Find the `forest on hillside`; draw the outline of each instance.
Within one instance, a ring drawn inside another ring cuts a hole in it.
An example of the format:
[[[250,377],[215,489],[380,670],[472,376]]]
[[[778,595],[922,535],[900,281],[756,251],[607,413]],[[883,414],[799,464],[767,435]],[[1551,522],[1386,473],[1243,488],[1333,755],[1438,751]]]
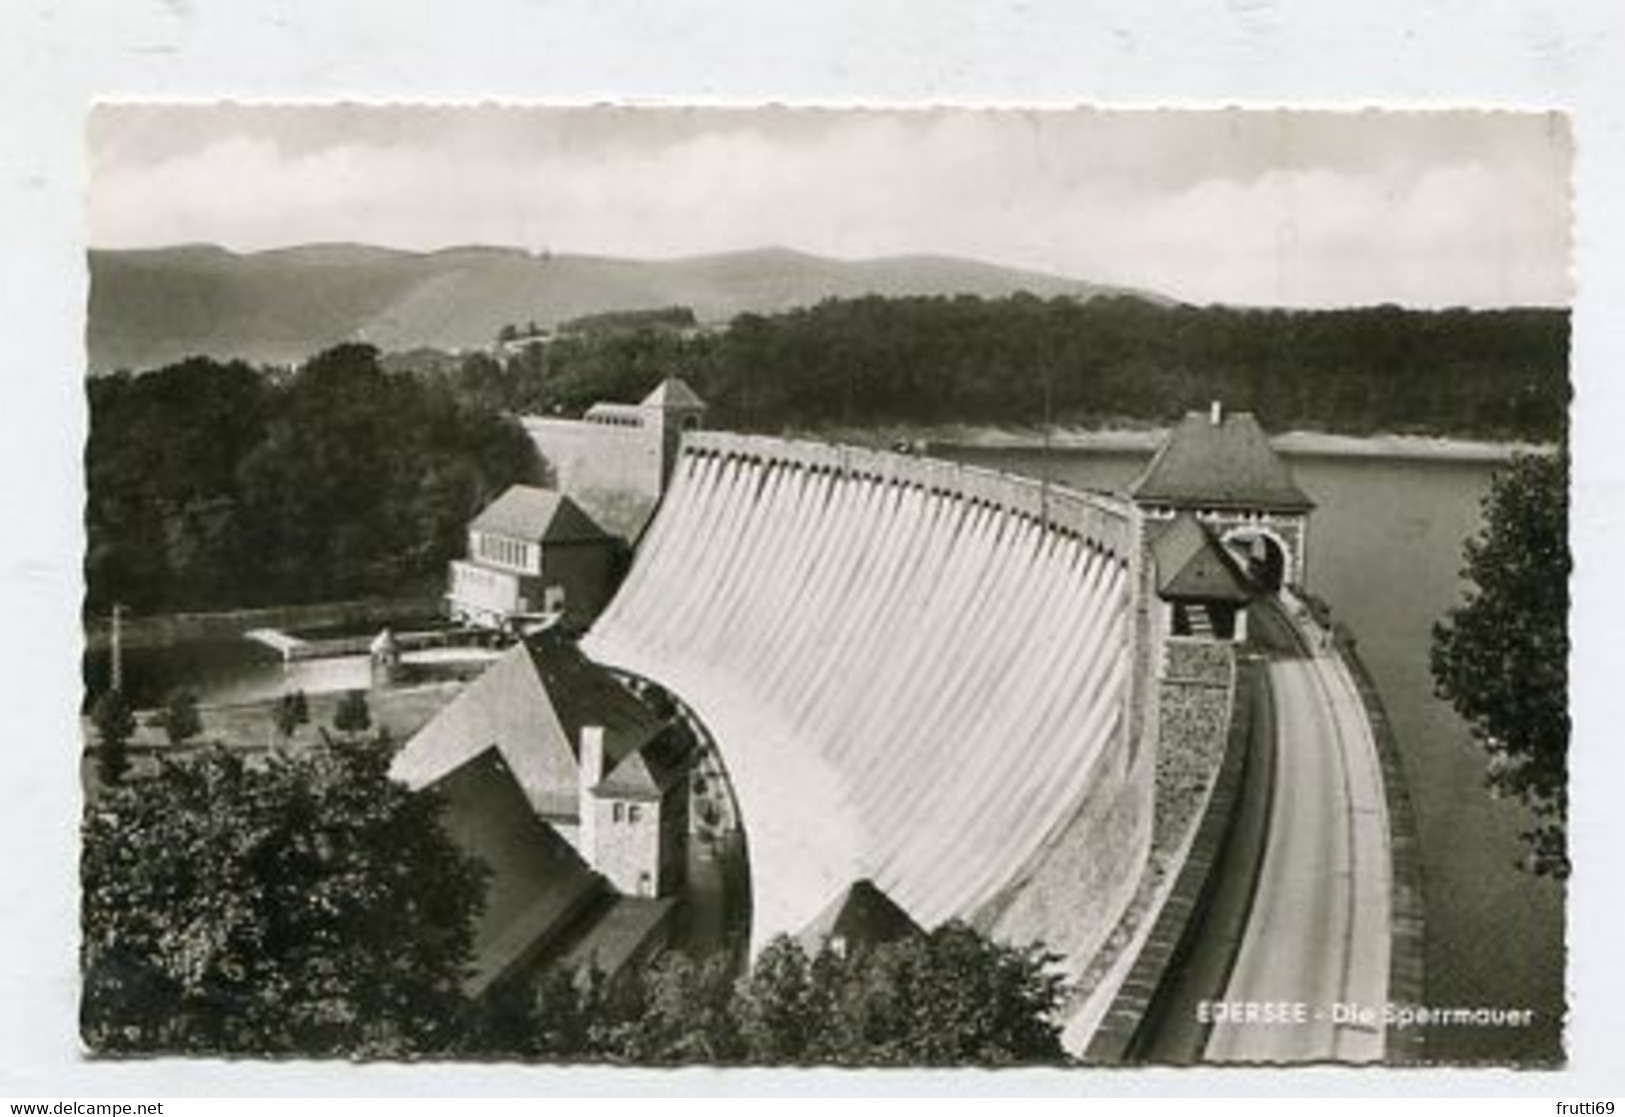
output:
[[[194,359],[138,376],[116,375],[88,380],[86,611],[102,615],[117,601],[137,612],[248,607],[395,592],[426,577],[441,578],[446,560],[461,552],[466,522],[491,497],[533,470],[534,452],[516,422],[458,399],[447,384],[383,370],[371,346],[344,345],[317,355],[291,374],[274,375],[241,363]]]
[[[638,401],[664,374],[682,374],[712,404],[712,425],[749,430],[950,423],[991,424],[1166,422],[1215,398],[1258,414],[1266,427],[1556,440],[1567,428],[1568,315],[1554,310],[1412,312],[1395,308],[1300,312],[1157,306],[1131,297],[1077,302],[1020,295],[1005,299],[923,298],[838,300],[776,316],[741,315],[724,331],[683,334],[668,328],[588,332],[524,347],[504,360],[485,352],[457,358],[428,351],[383,356],[371,346],[347,343],[316,355],[292,372],[196,358],[138,375],[120,374],[89,379],[87,610],[102,614],[116,601],[138,612],[234,608],[410,591],[442,577],[446,560],[459,553],[466,521],[505,485],[537,474],[535,451],[512,416],[525,413],[578,414],[596,400]]]
[[[465,358],[452,376],[462,396],[497,409],[577,413],[598,399],[634,401],[666,372],[682,374],[711,403],[717,424],[754,430],[883,424],[989,423],[1102,425],[1117,421],[1166,422],[1215,398],[1257,413],[1267,429],[1320,429],[1356,434],[1378,431],[1536,440],[1555,440],[1565,429],[1569,396],[1567,311],[1547,309],[1421,311],[1387,306],[1321,312],[1159,305],[1129,297],[1077,300],[1018,295],[1008,298],[942,297],[836,300],[775,316],[741,315],[726,330],[686,337],[655,329],[593,337],[565,337],[502,361],[480,354]]]

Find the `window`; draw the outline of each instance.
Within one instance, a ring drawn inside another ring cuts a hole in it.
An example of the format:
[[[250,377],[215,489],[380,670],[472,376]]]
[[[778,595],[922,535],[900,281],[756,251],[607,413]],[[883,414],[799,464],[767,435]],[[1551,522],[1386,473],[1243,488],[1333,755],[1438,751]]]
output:
[[[627,821],[631,824],[635,824],[639,822],[640,816],[640,811],[638,806],[634,804],[629,806],[627,810]]]
[[[622,803],[616,802],[613,806],[612,814],[614,823],[622,823],[624,814],[624,808]]]

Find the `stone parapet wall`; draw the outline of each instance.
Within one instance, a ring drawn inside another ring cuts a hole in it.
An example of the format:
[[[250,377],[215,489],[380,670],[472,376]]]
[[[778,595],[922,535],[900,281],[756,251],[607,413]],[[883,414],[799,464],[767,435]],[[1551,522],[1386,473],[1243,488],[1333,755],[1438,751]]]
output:
[[[1269,696],[1256,665],[1237,669],[1230,688],[1175,687],[1184,696],[1202,691],[1223,697],[1223,728],[1217,739],[1209,737],[1211,708],[1196,712],[1185,731],[1197,733],[1186,742],[1199,741],[1217,751],[1190,806],[1201,810],[1190,843],[1145,940],[1098,1029],[1091,1036],[1083,1060],[1090,1064],[1118,1065],[1145,1062],[1149,1022],[1166,1013],[1166,991],[1193,937],[1206,929],[1207,918],[1226,860],[1232,860],[1245,842],[1238,832],[1241,799],[1255,765],[1269,764],[1268,747],[1258,747],[1258,723]],[[1170,756],[1165,755],[1159,780],[1167,780]],[[1200,1050],[1186,1052],[1186,1062],[1199,1058]]]

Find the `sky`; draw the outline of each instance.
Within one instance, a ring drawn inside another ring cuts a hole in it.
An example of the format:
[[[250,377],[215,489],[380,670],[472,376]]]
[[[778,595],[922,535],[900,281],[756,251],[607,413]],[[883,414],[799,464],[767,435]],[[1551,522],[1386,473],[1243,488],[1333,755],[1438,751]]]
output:
[[[108,249],[211,242],[242,252],[313,242],[354,242],[423,250],[474,243],[631,258],[669,258],[776,245],[845,259],[907,254],[953,255],[1160,292],[1190,302],[1293,306],[1396,304],[1411,306],[1569,305],[1572,135],[1561,114],[1497,112],[704,109],[381,106],[101,105],[89,123],[91,245]]]

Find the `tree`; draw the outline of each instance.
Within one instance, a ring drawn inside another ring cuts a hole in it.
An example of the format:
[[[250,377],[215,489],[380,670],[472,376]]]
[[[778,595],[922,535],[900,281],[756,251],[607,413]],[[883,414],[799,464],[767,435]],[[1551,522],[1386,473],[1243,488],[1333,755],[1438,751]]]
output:
[[[1569,870],[1566,835],[1569,723],[1567,691],[1569,576],[1572,564],[1568,548],[1568,456],[1565,448],[1555,454],[1518,456],[1497,475],[1483,503],[1483,530],[1464,545],[1466,596],[1434,628],[1431,664],[1437,695],[1451,702],[1488,754],[1487,785],[1529,807],[1535,824],[1521,835],[1529,851],[1525,866],[1536,873],[1565,877]]]
[[[364,691],[358,690],[351,690],[346,692],[335,710],[333,725],[336,730],[347,735],[361,733],[371,726],[371,717]]]
[[[902,1035],[905,1059],[913,1065],[994,1065],[1065,1061],[1055,1017],[1064,987],[1053,968],[1058,958],[1037,947],[1016,948],[996,943],[959,921],[950,921],[924,937],[908,939],[878,948],[863,976],[867,1001],[886,996],[909,1007]]]
[[[309,720],[308,699],[301,688],[281,695],[274,707],[274,718],[278,733],[285,738],[290,737],[300,725],[307,724]]]
[[[1055,1019],[1064,985],[1054,971],[1055,957],[1038,948],[1016,948],[998,944],[961,922],[952,921],[929,933],[868,947],[857,944],[842,954],[826,949],[810,959],[794,940],[781,936],[765,948],[736,994],[733,1015],[742,1033],[747,1061],[755,1063],[832,1063],[846,1065],[999,1065],[1065,1062]]]
[[[86,1044],[94,1051],[390,1056],[446,1050],[453,1041],[466,1003],[461,987],[472,953],[474,919],[483,902],[483,868],[458,850],[441,824],[442,800],[433,794],[413,793],[387,779],[388,747],[366,740],[342,749],[320,747],[293,757],[274,754],[260,767],[219,746],[183,759],[165,761],[158,775],[136,787],[114,788],[87,809],[84,823],[81,1027]]]
[[[462,543],[462,528],[489,494],[531,475],[534,449],[517,422],[500,414],[514,402],[499,369],[489,391],[461,394],[456,383],[437,376],[389,371],[373,347],[346,343],[318,354],[289,376],[272,376],[243,364],[194,359],[134,377],[99,377],[89,383],[90,429],[86,453],[87,609],[98,613],[117,600],[139,611],[211,609],[394,592],[428,574],[439,575]]]
[[[644,1063],[666,1064],[735,1062],[742,1056],[743,1046],[733,1006],[734,989],[727,958],[715,954],[702,963],[693,961],[687,954],[673,952],[662,955],[643,977],[644,992],[636,1027],[631,1033],[634,1045],[622,1056]],[[817,1025],[809,1019],[802,1026],[811,1029]]]
[[[750,1062],[762,1064],[785,1064],[805,1061],[809,1042],[826,1022],[812,1019],[810,1011],[814,1003],[808,960],[802,947],[788,935],[779,935],[766,945],[756,959],[738,994],[737,1013],[747,1055]]]
[[[121,783],[129,765],[128,742],[136,727],[133,712],[119,689],[109,689],[101,694],[94,703],[91,716],[99,738],[98,772],[103,784],[114,785]]]
[[[732,960],[721,952],[699,962],[680,952],[666,952],[645,968],[630,968],[609,979],[595,969],[582,973],[554,967],[535,981],[506,985],[484,999],[464,1035],[463,1053],[569,1060],[595,1059],[642,1064],[673,1064],[998,1065],[1065,1062],[1055,1018],[1064,989],[1052,955],[1036,947],[1016,948],[995,943],[963,923],[951,922],[934,931],[879,945],[852,944],[844,951],[823,950],[810,958],[798,941],[781,934],[764,948],[747,976],[735,981]]]
[[[195,696],[184,690],[172,695],[161,716],[163,728],[172,744],[180,744],[200,733],[202,725]]]
[[[573,1059],[590,1055],[591,998],[598,987],[597,974],[593,975],[585,989],[578,985],[575,974],[562,967],[552,967],[544,976],[532,1005],[533,1017],[528,1023],[534,1052],[557,1059]]]

